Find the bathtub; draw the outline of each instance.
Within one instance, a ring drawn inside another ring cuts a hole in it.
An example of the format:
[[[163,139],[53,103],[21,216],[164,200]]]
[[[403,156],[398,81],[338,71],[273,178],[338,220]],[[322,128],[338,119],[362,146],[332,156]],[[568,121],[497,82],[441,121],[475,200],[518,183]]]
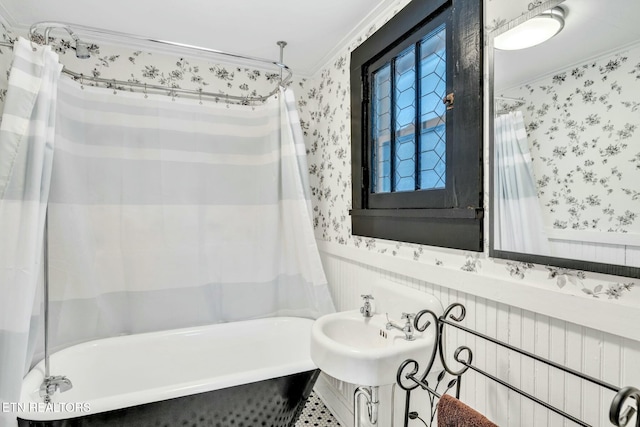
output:
[[[51,355],[50,360],[51,375],[66,375],[74,386],[64,393],[56,392],[50,405],[44,405],[39,395],[39,388],[44,376],[44,362],[40,363],[24,377],[20,404],[16,408],[19,426],[48,427],[71,426],[120,426],[125,425],[148,426],[293,426],[311,390],[319,372],[309,355],[312,319],[279,317],[211,325],[207,326],[116,337],[88,342],[70,347]]]

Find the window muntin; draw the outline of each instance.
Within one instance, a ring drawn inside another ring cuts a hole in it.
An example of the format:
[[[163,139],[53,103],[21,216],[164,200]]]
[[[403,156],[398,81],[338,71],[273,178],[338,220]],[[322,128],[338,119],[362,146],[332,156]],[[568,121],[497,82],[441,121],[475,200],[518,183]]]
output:
[[[446,106],[441,102],[446,93],[446,27],[444,22],[416,43],[409,46],[389,61],[372,72],[372,144],[371,193],[381,193],[444,189],[446,185]]]

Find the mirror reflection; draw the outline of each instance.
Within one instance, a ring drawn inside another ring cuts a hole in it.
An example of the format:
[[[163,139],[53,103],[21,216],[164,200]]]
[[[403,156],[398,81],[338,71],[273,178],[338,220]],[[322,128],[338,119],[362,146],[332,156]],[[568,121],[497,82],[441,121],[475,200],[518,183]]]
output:
[[[567,0],[559,4],[560,10],[547,19],[556,19],[561,13],[565,24],[553,38],[535,46],[517,50],[494,50],[494,137],[493,246],[494,250],[549,256],[625,266],[640,267],[640,27],[636,22],[640,12],[640,0]]]

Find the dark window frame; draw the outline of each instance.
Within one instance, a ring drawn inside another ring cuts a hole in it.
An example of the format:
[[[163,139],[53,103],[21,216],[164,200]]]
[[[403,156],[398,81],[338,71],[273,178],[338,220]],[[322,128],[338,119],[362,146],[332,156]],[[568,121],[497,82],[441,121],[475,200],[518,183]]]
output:
[[[482,0],[414,0],[351,53],[351,63],[352,211],[352,233],[356,235],[475,251],[483,251],[483,198],[482,135],[483,131],[482,92]],[[372,89],[368,77],[374,69],[368,67],[402,50],[445,20],[447,25],[447,92],[455,95],[453,109],[447,111],[446,126],[447,141],[446,156],[447,168],[446,189],[373,194],[370,189],[371,181],[370,94]]]

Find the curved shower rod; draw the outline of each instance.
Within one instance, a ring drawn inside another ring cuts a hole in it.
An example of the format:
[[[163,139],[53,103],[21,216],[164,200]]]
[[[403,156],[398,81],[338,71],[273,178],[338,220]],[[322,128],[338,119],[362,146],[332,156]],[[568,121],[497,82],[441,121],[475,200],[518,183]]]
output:
[[[256,96],[241,96],[203,91],[202,89],[184,89],[161,85],[149,84],[88,76],[69,70],[65,67],[62,71],[76,80],[110,84],[120,86],[136,87],[155,90],[166,91],[170,94],[183,93],[194,95],[236,100],[242,103],[260,101],[264,101],[278,92],[280,86],[286,85],[291,79],[293,74],[290,68],[283,63],[283,50],[287,43],[279,40],[277,44],[280,48],[280,60],[276,61],[197,46],[147,37],[121,32],[62,22],[42,21],[32,25],[29,30],[30,41],[38,40],[37,34],[38,30],[43,31],[44,44],[48,44],[50,32],[55,29],[64,29],[76,43],[76,57],[81,58],[89,58],[88,44],[80,39],[74,30],[91,33],[106,35],[175,47],[183,49],[253,62],[277,67],[280,72],[280,78],[278,86],[266,95]],[[284,71],[287,75],[283,76]]]

